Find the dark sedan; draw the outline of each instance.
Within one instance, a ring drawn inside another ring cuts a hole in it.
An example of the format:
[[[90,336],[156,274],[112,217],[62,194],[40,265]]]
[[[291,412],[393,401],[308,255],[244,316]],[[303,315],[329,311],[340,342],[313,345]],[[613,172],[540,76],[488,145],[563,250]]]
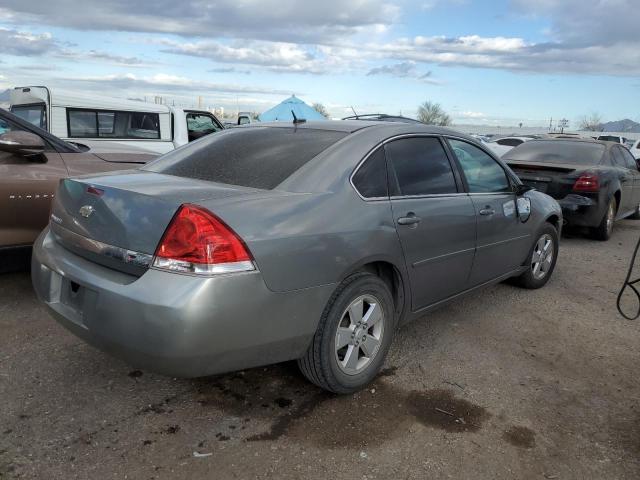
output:
[[[617,143],[583,139],[541,139],[527,142],[513,149],[503,156],[503,160],[510,166],[523,182],[557,199],[562,208],[565,221],[569,226],[589,227],[594,238],[605,241],[610,238],[615,220],[630,217],[636,219],[640,219],[640,173],[635,160],[627,148]]]
[[[454,131],[420,124],[353,121],[295,124],[282,123],[235,128],[193,142],[136,171],[63,180],[52,207],[51,222],[34,246],[32,278],[38,296],[61,323],[84,339],[137,365],[172,375],[199,376],[296,359],[306,378],[329,391],[345,393],[364,387],[379,371],[398,325],[471,291],[511,278],[526,288],[541,288],[551,277],[558,253],[561,210],[552,198],[523,186],[513,173],[478,142]]]

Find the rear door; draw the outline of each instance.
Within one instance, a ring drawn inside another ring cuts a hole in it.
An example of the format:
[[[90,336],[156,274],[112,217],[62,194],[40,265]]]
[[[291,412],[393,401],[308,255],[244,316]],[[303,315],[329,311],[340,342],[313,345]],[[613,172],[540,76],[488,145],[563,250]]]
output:
[[[630,169],[625,158],[623,150],[624,148],[616,145],[616,146],[611,147],[610,151],[612,158],[622,191],[620,204],[618,207],[618,214],[623,216],[635,209],[634,196],[634,187],[635,177],[633,173]]]
[[[390,200],[397,231],[400,238],[411,283],[412,310],[418,310],[466,289],[475,251],[476,221],[474,208],[470,198],[462,190],[462,184],[448,157],[441,139],[437,137],[417,136],[396,139],[384,145],[387,158]]]
[[[636,161],[630,151],[625,148],[620,148],[628,170],[633,177],[633,187],[632,204],[632,208],[636,208],[640,203],[640,172],[637,165]]]
[[[31,245],[48,221],[51,201],[54,196],[59,180],[67,175],[66,167],[60,155],[45,141],[47,147],[42,157],[30,159],[17,154],[0,151],[0,247],[27,245]],[[0,140],[5,132],[24,130],[7,119],[0,119]]]
[[[515,203],[516,199],[511,182],[504,168],[488,154],[477,146],[459,139],[449,138],[448,142],[459,164],[477,216],[477,247],[470,282],[471,286],[483,283],[515,270],[523,263],[531,246],[531,239],[528,227],[520,221],[516,214]]]

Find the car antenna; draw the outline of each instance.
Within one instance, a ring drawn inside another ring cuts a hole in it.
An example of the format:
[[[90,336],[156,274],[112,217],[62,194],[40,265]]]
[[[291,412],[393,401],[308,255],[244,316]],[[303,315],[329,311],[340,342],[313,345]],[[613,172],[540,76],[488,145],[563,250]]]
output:
[[[357,119],[358,115],[353,107],[354,106],[350,106],[350,107],[353,112],[355,117],[356,117]]]
[[[296,115],[295,114],[294,110],[291,110],[291,112],[293,116],[293,121],[294,125],[295,125],[307,122],[306,121],[306,119],[298,119]]]

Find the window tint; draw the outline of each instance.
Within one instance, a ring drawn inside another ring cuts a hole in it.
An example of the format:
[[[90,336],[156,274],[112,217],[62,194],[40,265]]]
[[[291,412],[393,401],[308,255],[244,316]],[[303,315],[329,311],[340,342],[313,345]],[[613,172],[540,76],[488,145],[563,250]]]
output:
[[[160,139],[160,132],[159,114],[155,113],[143,112],[124,112],[78,109],[67,109],[67,116],[69,131],[69,137],[76,138],[112,138],[135,139]]]
[[[44,104],[40,104],[36,105],[22,105],[24,106],[16,105],[11,107],[11,112],[28,122],[43,129],[47,129],[46,119],[45,108]]]
[[[593,165],[599,164],[605,151],[605,146],[599,143],[570,140],[563,140],[553,139],[551,140],[531,140],[511,150],[501,157],[504,162],[509,160],[531,162],[562,164]]]
[[[358,191],[363,197],[367,198],[388,197],[386,163],[384,149],[381,147],[371,154],[366,161],[362,164],[353,177],[353,184]]]
[[[305,128],[271,127],[248,127],[225,130],[215,135],[208,135],[200,141],[188,144],[161,157],[156,161],[146,165],[143,169],[165,174],[262,189],[273,189],[317,155],[347,135],[343,132]]]
[[[630,151],[629,151],[625,148],[621,148],[620,151],[621,151],[627,168],[634,170],[638,170],[638,167],[635,159],[631,153]]]
[[[620,148],[616,147],[611,149],[611,154],[613,159],[614,165],[619,167],[626,168],[627,166],[621,150]]]
[[[188,113],[186,116],[187,125],[189,141],[192,141],[208,134],[221,130],[211,115],[200,113]]]
[[[504,170],[495,160],[479,148],[473,145],[463,141],[452,139],[448,140],[461,166],[466,178],[470,193],[481,193],[502,192],[511,191],[511,187]]]
[[[452,169],[443,147],[438,138],[430,137],[416,137],[396,140],[385,145],[386,156],[389,162],[392,177],[390,181],[390,194],[396,196],[438,194],[456,193],[457,189]]]

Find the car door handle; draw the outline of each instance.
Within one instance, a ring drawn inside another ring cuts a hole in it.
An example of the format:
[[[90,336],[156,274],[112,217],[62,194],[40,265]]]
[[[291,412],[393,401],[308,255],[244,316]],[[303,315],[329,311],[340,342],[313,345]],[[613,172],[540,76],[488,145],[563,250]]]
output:
[[[400,225],[414,225],[418,224],[421,220],[421,218],[417,216],[412,212],[411,212],[406,215],[408,216],[398,218],[397,223]]]
[[[495,209],[494,209],[490,206],[485,206],[485,208],[481,209],[479,212],[480,215],[486,216],[490,216],[495,214]]]

